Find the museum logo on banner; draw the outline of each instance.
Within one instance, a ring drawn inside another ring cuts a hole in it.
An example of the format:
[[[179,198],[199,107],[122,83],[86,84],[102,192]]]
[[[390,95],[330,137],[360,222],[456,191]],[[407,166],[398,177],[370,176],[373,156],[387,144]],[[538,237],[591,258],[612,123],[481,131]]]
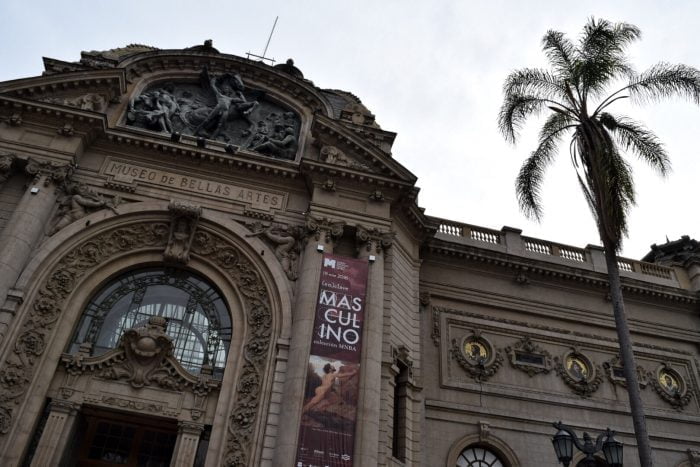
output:
[[[296,462],[295,467],[352,467],[359,384],[359,375],[368,267],[368,261],[335,255],[323,254],[322,265],[314,324],[314,331],[307,371],[307,375]]]

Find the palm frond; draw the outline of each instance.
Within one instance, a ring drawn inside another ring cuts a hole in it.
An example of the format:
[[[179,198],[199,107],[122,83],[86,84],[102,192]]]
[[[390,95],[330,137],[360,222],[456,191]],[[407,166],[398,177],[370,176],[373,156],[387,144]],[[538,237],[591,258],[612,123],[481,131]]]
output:
[[[498,122],[499,130],[507,141],[514,143],[518,136],[519,131],[527,118],[533,115],[538,115],[546,105],[547,101],[537,96],[527,95],[512,94],[506,96],[499,113]]]
[[[565,84],[553,74],[545,70],[539,69],[526,68],[517,70],[509,74],[505,81],[503,88],[504,95],[527,95],[538,96],[547,99],[556,99],[567,98]]]
[[[542,44],[543,50],[558,75],[563,79],[569,79],[574,84],[571,78],[573,64],[577,57],[576,49],[574,45],[561,31],[548,30],[542,40]]]
[[[553,113],[546,120],[540,132],[538,146],[522,166],[516,180],[516,192],[520,208],[526,216],[538,220],[542,217],[541,201],[540,194],[545,171],[556,155],[558,145],[564,132],[575,126],[566,114],[558,113]]]
[[[670,171],[670,159],[663,145],[657,136],[643,125],[627,117],[621,116],[616,117],[608,113],[603,112],[600,116],[600,121],[611,133],[621,148],[626,151],[630,151],[637,155],[640,159],[647,163],[661,175],[664,176]]]
[[[579,44],[579,52],[581,59],[577,71],[580,75],[580,79],[584,90],[584,94],[599,95],[611,81],[621,77],[634,77],[634,70],[625,57],[625,49],[633,41],[639,38],[641,33],[635,26],[624,23],[611,23],[605,20],[596,20],[592,17],[584,28]]]
[[[700,70],[683,64],[673,65],[662,62],[652,67],[631,80],[629,84],[619,91],[627,91],[636,102],[656,101],[667,98],[677,96],[688,99],[696,104],[700,104]]]

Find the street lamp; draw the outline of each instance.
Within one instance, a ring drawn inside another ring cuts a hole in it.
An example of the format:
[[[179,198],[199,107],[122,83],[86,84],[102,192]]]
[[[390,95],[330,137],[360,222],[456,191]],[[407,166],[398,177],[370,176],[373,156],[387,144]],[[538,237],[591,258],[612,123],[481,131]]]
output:
[[[558,460],[566,467],[568,467],[573,457],[573,445],[586,456],[582,461],[582,467],[596,467],[595,453],[602,451],[607,463],[609,467],[623,467],[623,443],[614,439],[615,432],[607,428],[605,433],[599,435],[594,443],[588,433],[584,432],[583,437],[583,443],[578,438],[572,428],[559,422],[552,424],[558,431],[552,439],[553,446]]]

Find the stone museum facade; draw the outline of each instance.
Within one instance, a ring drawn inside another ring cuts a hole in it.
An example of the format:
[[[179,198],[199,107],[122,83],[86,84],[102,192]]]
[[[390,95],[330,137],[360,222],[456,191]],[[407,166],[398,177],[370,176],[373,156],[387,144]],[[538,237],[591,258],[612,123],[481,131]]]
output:
[[[380,128],[371,112],[351,92],[318,88],[290,61],[275,66],[218,52],[210,43],[176,51],[137,45],[101,52],[83,52],[77,63],[44,58],[44,75],[0,83],[0,466],[144,465],[203,466],[557,466],[551,440],[556,420],[596,436],[609,426],[625,444],[626,467],[637,465],[635,443],[609,299],[603,250],[595,246],[580,248],[523,236],[517,228],[494,230],[428,216],[418,204],[417,178],[391,155],[395,133]],[[643,261],[620,258],[626,303],[656,466],[700,466],[700,244],[685,237],[654,247]],[[322,354],[324,335],[349,356]]]

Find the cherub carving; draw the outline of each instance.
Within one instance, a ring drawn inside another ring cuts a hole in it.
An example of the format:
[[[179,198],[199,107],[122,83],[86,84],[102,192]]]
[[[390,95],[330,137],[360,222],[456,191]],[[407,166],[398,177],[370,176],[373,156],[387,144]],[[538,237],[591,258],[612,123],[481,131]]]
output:
[[[275,254],[287,276],[291,280],[296,280],[298,277],[298,263],[300,248],[301,232],[301,228],[291,228],[283,226],[274,226],[264,227],[259,222],[253,225],[253,233],[246,236],[248,237],[263,236],[275,245]]]
[[[105,208],[112,210],[116,214],[118,214],[117,207],[121,202],[120,196],[117,196],[110,200],[105,200],[101,195],[96,193],[83,184],[78,183],[66,182],[64,186],[65,195],[58,199],[59,206],[57,218],[49,232],[49,235],[53,235],[61,229],[92,212]]]

